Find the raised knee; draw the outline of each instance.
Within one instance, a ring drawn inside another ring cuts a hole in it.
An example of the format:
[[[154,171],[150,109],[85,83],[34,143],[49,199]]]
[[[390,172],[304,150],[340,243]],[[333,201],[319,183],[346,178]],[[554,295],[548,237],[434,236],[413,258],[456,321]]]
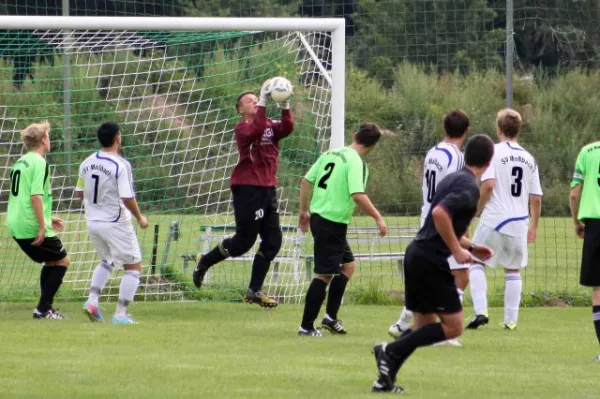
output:
[[[250,250],[254,244],[256,240],[256,236],[252,237],[248,236],[241,236],[236,234],[235,236],[230,239],[226,240],[223,244],[229,255],[233,257],[241,256]]]
[[[355,271],[355,263],[354,261],[347,264],[342,265],[341,272],[343,274],[349,279],[351,278]]]
[[[272,233],[265,241],[261,243],[260,251],[262,255],[267,261],[271,261],[275,258],[279,251],[281,247],[283,238],[281,231],[278,230]]]

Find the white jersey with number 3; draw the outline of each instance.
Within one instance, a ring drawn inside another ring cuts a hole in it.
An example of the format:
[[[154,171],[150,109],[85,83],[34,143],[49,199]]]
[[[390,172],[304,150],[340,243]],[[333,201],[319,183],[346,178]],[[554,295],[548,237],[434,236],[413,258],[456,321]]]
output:
[[[423,203],[421,217],[421,225],[423,224],[430,210],[432,200],[438,185],[448,174],[458,171],[464,167],[464,157],[456,145],[444,142],[441,142],[429,150],[425,158],[422,189],[423,195]]]
[[[493,179],[495,183],[492,196],[484,208],[481,217],[481,222],[501,233],[511,236],[519,237],[527,235],[529,214],[529,195],[542,195],[538,167],[534,157],[516,142],[502,142],[495,145],[495,152],[489,167],[481,178],[482,182]]]
[[[131,213],[123,204],[122,199],[134,198],[132,169],[129,162],[117,154],[100,151],[91,155],[79,166],[79,178],[76,190],[84,193],[84,207],[87,220],[94,222],[131,222]]]

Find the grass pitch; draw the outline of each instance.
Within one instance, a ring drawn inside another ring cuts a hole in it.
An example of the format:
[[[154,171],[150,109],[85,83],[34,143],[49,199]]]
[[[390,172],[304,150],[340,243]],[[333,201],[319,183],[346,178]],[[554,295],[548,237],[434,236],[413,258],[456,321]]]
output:
[[[0,398],[167,398],[303,398],[319,396],[333,398],[370,398],[382,395],[370,394],[370,385],[376,374],[371,348],[374,343],[385,341],[388,326],[398,316],[399,308],[378,306],[344,306],[340,315],[350,332],[348,336],[325,336],[319,339],[295,336],[303,307],[290,305],[267,311],[250,305],[197,302],[193,303],[134,303],[130,309],[140,325],[120,326],[91,324],[80,311],[80,303],[59,304],[68,321],[31,320],[32,304],[1,303]],[[464,348],[442,347],[419,349],[399,373],[399,382],[413,398],[598,398],[597,376],[600,365],[591,361],[599,350],[592,327],[589,308],[522,308],[519,329],[513,332],[503,331],[498,324],[502,319],[502,309],[492,309],[491,324],[477,331],[466,331],[462,338]],[[115,305],[107,304],[104,318],[110,318]]]

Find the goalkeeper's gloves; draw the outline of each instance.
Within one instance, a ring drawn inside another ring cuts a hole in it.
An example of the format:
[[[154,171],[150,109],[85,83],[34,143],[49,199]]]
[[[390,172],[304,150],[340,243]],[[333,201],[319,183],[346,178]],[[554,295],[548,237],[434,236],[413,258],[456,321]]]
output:
[[[258,104],[258,106],[265,107],[267,106],[267,102],[270,98],[271,83],[271,79],[269,79],[264,82],[260,92]]]

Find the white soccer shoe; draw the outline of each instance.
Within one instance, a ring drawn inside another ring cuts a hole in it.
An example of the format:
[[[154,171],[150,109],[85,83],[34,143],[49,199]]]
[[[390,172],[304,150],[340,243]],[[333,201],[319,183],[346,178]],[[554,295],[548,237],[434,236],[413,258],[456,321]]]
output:
[[[388,334],[393,338],[396,339],[400,337],[405,330],[401,328],[399,324],[395,323],[391,325],[388,330]]]
[[[459,339],[455,338],[454,339],[450,339],[445,341],[439,342],[433,345],[434,346],[442,346],[447,345],[457,347],[462,347],[462,344]]]

